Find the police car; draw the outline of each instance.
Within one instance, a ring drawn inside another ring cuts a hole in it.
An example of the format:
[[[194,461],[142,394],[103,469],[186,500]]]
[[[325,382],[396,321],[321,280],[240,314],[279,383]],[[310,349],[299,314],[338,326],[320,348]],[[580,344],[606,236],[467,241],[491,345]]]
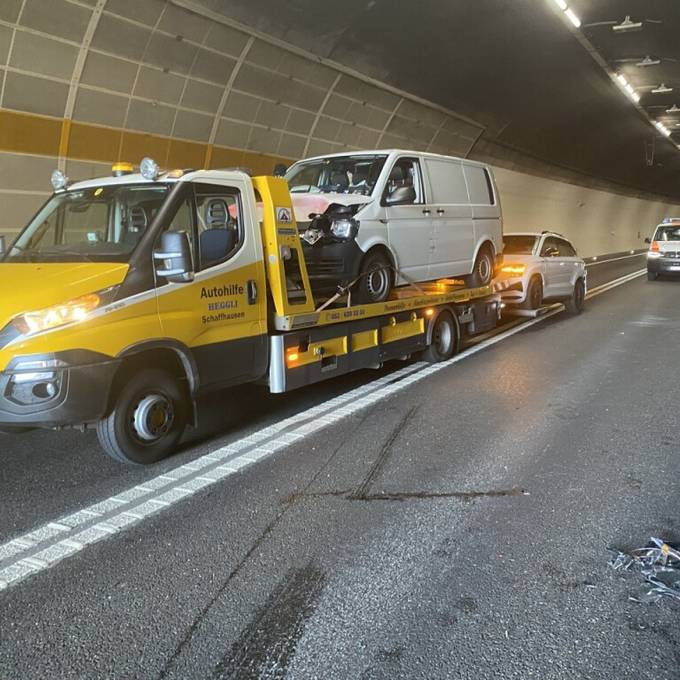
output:
[[[665,274],[680,275],[680,218],[666,218],[657,227],[651,239],[647,237],[646,242],[650,246],[647,255],[647,266],[648,280],[653,281]]]

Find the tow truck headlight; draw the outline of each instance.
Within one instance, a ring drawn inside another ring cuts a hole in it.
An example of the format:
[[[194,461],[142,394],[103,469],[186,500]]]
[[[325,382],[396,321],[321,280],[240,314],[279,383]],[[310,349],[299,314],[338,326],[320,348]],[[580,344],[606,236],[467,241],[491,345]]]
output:
[[[14,318],[11,323],[22,335],[27,336],[66,325],[81,322],[87,319],[93,311],[113,300],[119,286],[115,286],[101,291],[82,296],[58,305],[39,310],[24,313]]]
[[[522,264],[507,264],[500,268],[501,273],[512,276],[523,276],[526,270],[526,265]]]
[[[333,221],[329,229],[334,237],[342,239],[349,239],[355,237],[358,231],[359,226],[357,221],[353,219],[342,218]]]
[[[658,251],[654,251],[650,250],[649,252],[648,250],[647,256],[649,259],[653,259],[662,257],[662,253]]]

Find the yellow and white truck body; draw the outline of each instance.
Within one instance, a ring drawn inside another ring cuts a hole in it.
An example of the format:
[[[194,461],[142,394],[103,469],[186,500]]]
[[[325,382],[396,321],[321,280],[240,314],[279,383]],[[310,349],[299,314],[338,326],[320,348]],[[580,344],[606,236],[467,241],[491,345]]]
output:
[[[142,175],[120,167],[116,175],[67,185],[57,177],[58,188],[0,259],[0,430],[7,432],[30,428],[95,427],[105,451],[123,462],[151,463],[173,452],[187,424],[196,424],[196,397],[203,392],[251,382],[260,382],[279,393],[361,368],[380,365],[387,360],[425,351],[432,360],[447,358],[457,349],[462,325],[474,332],[494,326],[501,306],[489,287],[470,291],[456,282],[439,282],[426,289],[399,291],[387,302],[359,306],[323,305],[311,295],[305,260],[285,179],[250,176],[242,170],[160,171],[152,163]]]

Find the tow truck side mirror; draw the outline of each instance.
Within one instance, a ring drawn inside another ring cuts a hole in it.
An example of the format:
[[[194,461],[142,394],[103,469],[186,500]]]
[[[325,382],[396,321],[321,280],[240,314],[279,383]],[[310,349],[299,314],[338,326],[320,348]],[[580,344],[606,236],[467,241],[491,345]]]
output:
[[[191,247],[188,234],[184,231],[167,231],[162,234],[159,246],[154,250],[153,254],[156,276],[165,278],[168,282],[175,283],[191,282],[194,278],[194,273],[192,260]]]
[[[651,239],[648,237],[647,236],[644,240],[645,243],[647,244],[651,244]]]
[[[284,177],[288,169],[286,165],[281,163],[277,163],[279,164],[274,165],[273,172],[273,176],[278,177]]]

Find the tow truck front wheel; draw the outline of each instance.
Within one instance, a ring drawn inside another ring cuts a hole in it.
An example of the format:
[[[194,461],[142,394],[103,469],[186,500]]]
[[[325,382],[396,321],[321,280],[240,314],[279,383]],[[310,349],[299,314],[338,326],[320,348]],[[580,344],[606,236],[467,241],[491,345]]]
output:
[[[119,462],[141,465],[155,463],[174,452],[186,428],[186,401],[180,383],[169,373],[159,369],[146,369],[134,375],[122,386],[110,414],[97,423],[97,433],[100,444],[108,455]]]

